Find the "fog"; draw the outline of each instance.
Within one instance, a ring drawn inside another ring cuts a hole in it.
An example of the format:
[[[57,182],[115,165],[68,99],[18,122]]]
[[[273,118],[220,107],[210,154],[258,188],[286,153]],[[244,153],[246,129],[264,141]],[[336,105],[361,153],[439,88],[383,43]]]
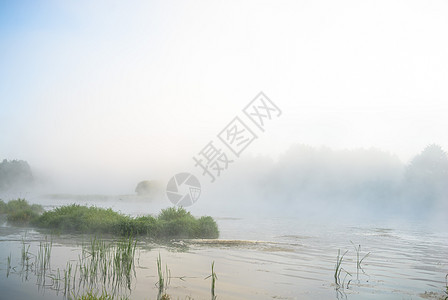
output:
[[[446,136],[447,118],[448,40],[443,38],[448,28],[447,18],[448,6],[443,0],[426,3],[417,1],[357,2],[250,1],[223,3],[216,1],[135,1],[131,3],[42,1],[37,3],[0,4],[0,93],[0,159],[24,160],[30,165],[34,180],[32,187],[16,188],[3,192],[3,198],[51,194],[72,194],[131,195],[140,181],[155,180],[165,183],[176,173],[189,172],[198,177],[203,186],[201,198],[190,209],[197,211],[218,210],[229,214],[266,212],[326,217],[370,216],[374,218],[392,218],[398,215],[414,218],[420,213],[427,218],[446,207],[445,171],[425,171],[428,162],[419,163],[417,158],[428,145],[436,144],[446,151],[448,147]],[[282,115],[268,123],[264,132],[256,131],[257,139],[211,184],[191,159],[228,124],[261,90],[282,110]]]
[[[250,215],[254,216],[269,215],[294,217],[310,220],[360,222],[371,222],[424,221],[435,224],[446,219],[448,192],[446,182],[448,182],[448,156],[438,145],[430,145],[420,152],[409,162],[403,162],[394,154],[377,149],[354,149],[336,150],[326,147],[313,147],[301,144],[293,146],[276,160],[265,156],[249,157],[243,160],[218,183],[209,184],[208,191],[204,188],[204,199],[198,200],[214,202],[210,206],[219,206],[221,210],[234,215]]]

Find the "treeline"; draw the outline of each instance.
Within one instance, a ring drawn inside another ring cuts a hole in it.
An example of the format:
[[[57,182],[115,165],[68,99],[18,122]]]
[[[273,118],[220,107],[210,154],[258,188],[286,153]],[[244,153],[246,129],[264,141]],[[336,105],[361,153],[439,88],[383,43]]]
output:
[[[20,160],[9,160],[4,159],[0,164],[0,191],[7,191],[13,189],[26,187],[30,186],[33,182],[33,177],[30,166],[26,161]]]
[[[389,207],[400,207],[406,210],[406,206],[427,210],[435,207],[442,203],[448,203],[448,155],[439,145],[429,145],[421,153],[417,155],[407,164],[402,163],[397,156],[374,149],[342,150],[332,150],[328,148],[315,148],[302,145],[298,145],[283,155],[272,167],[271,172],[259,179],[265,195],[272,198],[280,197],[287,201],[331,201],[343,203],[348,202],[359,204],[363,204],[367,207],[379,207],[385,209]]]
[[[216,193],[219,198],[219,192],[228,194],[239,201],[254,201],[271,209],[295,208],[300,211],[310,209],[334,212],[340,209],[379,214],[385,211],[421,216],[425,214],[429,215],[436,210],[448,209],[448,154],[438,145],[429,145],[408,162],[404,163],[394,154],[376,149],[337,150],[324,147],[313,147],[300,144],[292,147],[275,160],[265,157],[250,157],[235,166],[234,172],[228,178],[224,188]]]

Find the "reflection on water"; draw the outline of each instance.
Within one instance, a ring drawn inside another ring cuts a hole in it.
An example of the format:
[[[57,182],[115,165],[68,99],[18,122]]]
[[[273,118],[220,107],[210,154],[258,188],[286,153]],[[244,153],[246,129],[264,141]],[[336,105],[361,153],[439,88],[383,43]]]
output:
[[[211,265],[214,261],[217,275],[216,292],[218,299],[333,299],[337,298],[358,299],[411,299],[426,298],[425,292],[442,293],[445,285],[445,276],[448,271],[448,235],[442,231],[426,230],[419,227],[390,227],[341,225],[337,226],[315,226],[292,219],[218,218],[222,240],[217,242],[200,240],[176,241],[168,245],[158,245],[142,238],[138,243],[135,258],[135,276],[124,294],[133,299],[156,299],[158,290],[156,284],[158,280],[156,263],[159,252],[172,277],[167,292],[175,299],[184,299],[189,296],[195,299],[210,299],[210,280],[204,280],[211,273]],[[45,240],[48,232],[24,228],[11,227],[4,224],[0,227],[0,290],[4,299],[64,299],[64,292],[49,288],[50,282],[42,288],[36,285],[38,278],[31,272],[23,273],[21,264],[22,238],[26,237],[29,253],[38,253],[40,242]],[[75,266],[82,251],[81,245],[89,240],[90,236],[76,235],[54,236],[51,257],[51,270],[65,270],[68,262]],[[333,280],[338,249],[342,252],[348,251],[342,262],[344,286],[338,289]],[[361,245],[360,257],[370,253],[362,263],[362,271],[357,266],[357,245]],[[8,257],[10,257],[12,269],[8,268]]]

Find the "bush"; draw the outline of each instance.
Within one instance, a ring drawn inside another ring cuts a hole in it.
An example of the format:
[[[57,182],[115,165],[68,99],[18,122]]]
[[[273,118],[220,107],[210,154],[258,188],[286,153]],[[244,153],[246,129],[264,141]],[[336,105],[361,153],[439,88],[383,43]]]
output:
[[[130,217],[126,217],[116,224],[113,231],[117,234],[125,236],[138,235],[145,235],[153,237],[156,237],[158,232],[158,226],[157,221],[154,217],[150,216],[145,216],[143,217],[132,218]]]
[[[219,235],[218,227],[215,221],[209,216],[206,217],[196,218],[183,208],[171,208],[163,209],[157,217],[150,216],[134,217],[126,216],[109,209],[94,207],[88,207],[75,204],[59,207],[44,213],[41,205],[29,205],[23,198],[5,203],[0,200],[0,214],[6,214],[8,222],[25,224],[30,223],[38,227],[51,229],[63,232],[98,233],[114,234],[124,236],[131,236],[144,235],[153,238],[161,239],[182,238],[217,238]]]
[[[218,238],[219,236],[219,232],[218,227],[216,223],[211,216],[204,216],[198,219],[198,229],[197,234],[198,238],[199,236],[203,238]]]
[[[38,219],[38,217],[42,214],[43,210],[42,206],[35,204],[29,205],[27,201],[23,199],[18,199],[16,200],[12,200],[6,203],[0,200],[0,214],[6,215],[8,222],[16,224],[21,224],[25,225]]]
[[[159,223],[159,228],[158,237],[161,238],[169,237],[170,238],[194,238],[199,237],[195,234],[197,233],[196,227],[197,229],[197,220],[183,217],[184,218],[173,219],[169,221],[161,220]]]
[[[180,208],[170,208],[163,210],[158,217],[160,225],[159,230],[159,237],[188,238],[216,238],[220,235],[215,221],[210,217],[202,217],[198,220],[183,208],[179,207]]]
[[[182,207],[174,208],[176,207],[169,207],[171,208],[163,209],[161,212],[158,217],[159,220],[166,221],[179,220],[177,219],[187,218],[191,219],[192,217],[194,220],[194,217]]]
[[[106,209],[94,207],[89,207],[73,204],[72,205],[59,207],[51,211],[46,212],[34,223],[40,227],[57,229],[63,231],[75,231],[85,233],[114,233],[113,230],[120,221],[126,217],[110,209]]]

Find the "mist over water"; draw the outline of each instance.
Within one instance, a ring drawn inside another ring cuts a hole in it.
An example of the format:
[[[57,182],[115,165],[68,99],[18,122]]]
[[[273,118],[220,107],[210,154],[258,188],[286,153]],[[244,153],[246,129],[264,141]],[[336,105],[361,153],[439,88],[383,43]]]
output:
[[[330,222],[354,223],[385,222],[426,222],[434,225],[446,223],[448,168],[448,158],[443,149],[436,145],[429,145],[409,161],[405,163],[395,154],[374,148],[366,149],[346,149],[340,150],[327,147],[314,147],[302,144],[295,144],[276,158],[266,155],[244,155],[230,165],[213,184],[209,177],[196,167],[193,160],[177,164],[173,163],[171,167],[146,170],[143,166],[123,173],[117,168],[110,174],[100,175],[94,171],[84,170],[85,175],[71,177],[68,170],[60,174],[56,173],[34,172],[34,183],[2,191],[2,198],[7,200],[19,197],[41,201],[52,199],[52,205],[57,205],[57,199],[66,199],[63,203],[83,201],[87,202],[100,200],[102,206],[119,207],[126,210],[125,202],[140,199],[141,205],[148,204],[145,213],[157,213],[149,207],[167,207],[172,205],[166,196],[166,185],[169,179],[180,170],[192,172],[200,181],[202,186],[200,198],[193,206],[189,207],[194,214],[214,214],[225,217],[251,217],[272,216],[304,219],[324,224]],[[150,195],[138,196],[136,192],[137,183],[143,180],[151,180]],[[136,211],[124,211],[135,215]]]
[[[200,181],[200,189],[194,185],[197,201],[186,209],[194,216],[211,216],[220,227],[219,241],[182,240],[168,245],[145,238],[139,241],[142,261],[132,295],[136,299],[156,298],[157,290],[152,288],[157,254],[161,252],[177,276],[191,276],[186,283],[176,278],[171,291],[173,298],[209,299],[210,285],[202,279],[209,275],[211,261],[217,263],[219,299],[353,299],[428,298],[427,291],[441,295],[448,268],[448,142],[447,138],[448,116],[448,42],[447,1],[289,1],[132,1],[120,2],[79,0],[75,2],[39,1],[0,3],[0,211],[6,210],[8,201],[23,198],[31,204],[41,204],[46,211],[72,204],[109,208],[131,217],[155,216],[163,209],[174,206],[167,194],[167,183],[178,173],[189,173]],[[9,277],[8,258],[19,267],[20,256],[10,258],[28,246],[35,251],[48,235],[55,237],[54,271],[65,268],[68,257],[75,261],[85,236],[78,233],[53,233],[40,228],[15,226],[0,214],[0,290],[10,297],[26,298],[36,293],[35,282],[24,280],[21,271]],[[237,118],[252,134],[244,151],[238,153],[222,139]],[[196,160],[213,141],[220,159],[229,158],[223,170],[200,167]],[[338,251],[349,251],[344,264],[352,288],[334,280],[334,266]],[[356,246],[362,245],[363,254],[372,253],[365,262],[365,273],[355,280]],[[191,196],[191,185],[169,186]],[[47,296],[60,300],[60,295],[51,290]]]

